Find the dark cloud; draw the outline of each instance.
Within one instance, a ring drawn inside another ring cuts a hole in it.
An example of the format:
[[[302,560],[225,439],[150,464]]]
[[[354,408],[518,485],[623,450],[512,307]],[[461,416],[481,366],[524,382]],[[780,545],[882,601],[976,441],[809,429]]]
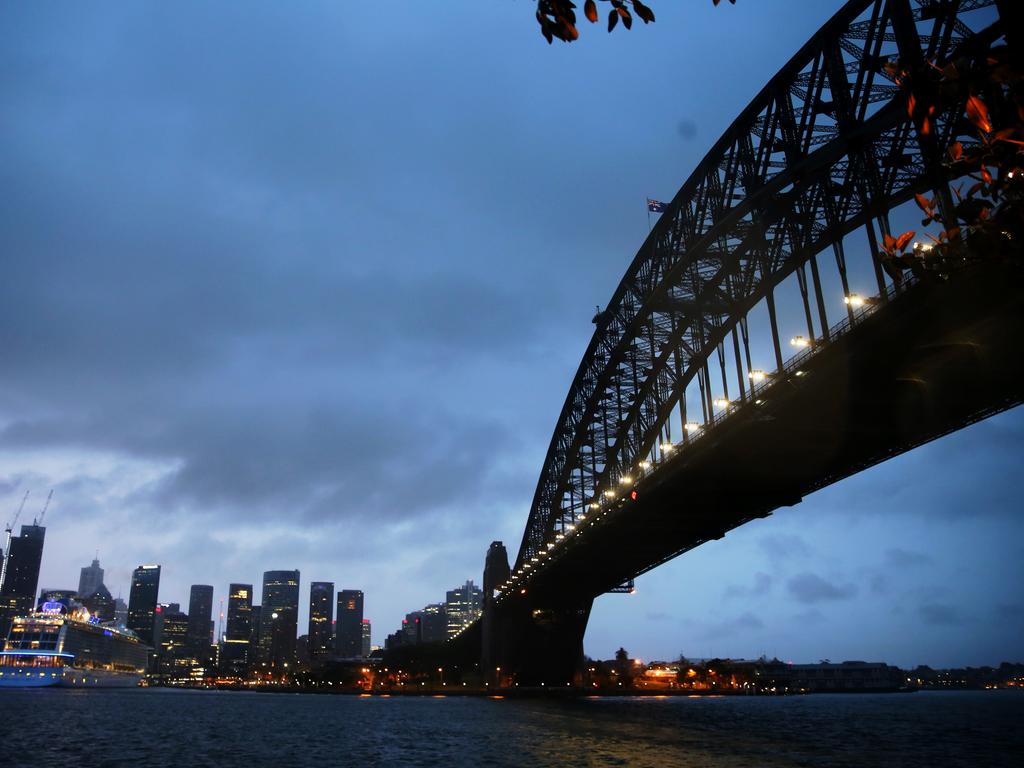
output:
[[[773,584],[773,578],[768,574],[757,572],[754,577],[754,583],[750,586],[732,585],[728,585],[724,592],[724,597],[727,599],[733,598],[762,597],[769,593]]]
[[[764,622],[757,616],[750,612],[744,612],[735,617],[719,621],[701,623],[697,625],[696,632],[697,637],[704,640],[709,640],[727,638],[735,638],[737,634],[758,631],[764,628]]]
[[[789,579],[786,585],[789,592],[794,598],[801,602],[810,604],[846,600],[855,596],[857,592],[856,586],[852,584],[835,584],[814,573],[804,572]]]
[[[927,624],[931,626],[938,626],[949,627],[962,625],[965,620],[960,611],[957,607],[949,604],[939,603],[927,603],[919,606],[918,611],[921,619]]]
[[[933,560],[929,555],[900,548],[890,548],[885,551],[885,566],[895,568],[912,568],[932,564]]]
[[[790,560],[804,560],[811,556],[812,551],[804,539],[798,535],[790,534],[770,534],[759,539],[758,544],[771,560],[778,562]]]

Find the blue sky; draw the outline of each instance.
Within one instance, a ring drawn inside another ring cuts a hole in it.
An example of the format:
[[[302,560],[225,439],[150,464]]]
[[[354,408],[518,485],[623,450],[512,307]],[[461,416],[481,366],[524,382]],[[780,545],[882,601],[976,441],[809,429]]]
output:
[[[0,8],[0,255],[0,501],[11,516],[26,488],[34,491],[30,511],[55,487],[40,586],[70,587],[98,548],[111,590],[126,595],[131,569],[144,561],[164,564],[161,600],[186,602],[189,583],[213,583],[218,600],[232,581],[259,583],[263,569],[300,568],[303,578],[363,589],[376,643],[409,611],[443,599],[445,589],[480,575],[487,545],[501,538],[514,556],[556,417],[591,333],[594,306],[605,304],[647,232],[644,197],[670,198],[735,115],[838,6],[839,2],[656,3],[657,23],[611,34],[589,24],[578,44],[548,46],[537,32],[529,1],[432,3],[124,3],[7,3]],[[1024,657],[1024,527],[1015,502],[1024,416],[1013,411],[875,468],[642,576],[636,595],[599,598],[586,640],[587,653],[608,658],[620,644],[643,658],[772,654],[793,660],[861,658],[936,665],[993,663]]]

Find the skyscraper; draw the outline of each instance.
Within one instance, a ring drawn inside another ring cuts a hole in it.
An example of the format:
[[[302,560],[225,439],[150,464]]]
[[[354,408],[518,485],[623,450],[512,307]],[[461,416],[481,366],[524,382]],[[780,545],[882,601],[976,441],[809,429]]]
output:
[[[252,598],[253,590],[251,584],[229,584],[228,606],[225,635],[223,639],[221,655],[221,668],[230,675],[244,676],[251,658],[250,643],[252,635]]]
[[[104,570],[100,565],[98,559],[94,559],[91,565],[81,568],[79,585],[77,594],[79,598],[85,598],[90,596],[95,593],[104,582]]]
[[[363,592],[359,590],[340,590],[337,595],[336,644],[336,652],[338,656],[345,658],[356,658],[361,656],[362,648]]]
[[[260,661],[273,669],[281,668],[285,664],[294,662],[297,631],[300,574],[298,570],[265,571],[262,586],[261,619],[259,644],[260,650]]]
[[[449,639],[453,637],[465,626],[473,622],[482,613],[482,600],[483,594],[481,588],[474,585],[472,580],[468,580],[465,584],[447,592],[446,606],[447,620],[447,633]]]
[[[114,620],[118,626],[126,626],[127,622],[128,610],[127,605],[121,596],[114,598]]]
[[[35,601],[46,528],[41,525],[21,525],[20,536],[11,538],[6,560],[2,567],[3,582],[0,586],[0,637],[6,638],[7,632],[14,618],[32,611]]]
[[[333,582],[312,582],[310,590],[309,618],[308,629],[308,646],[310,657],[316,659],[330,654],[332,650],[332,637],[334,586]]]
[[[210,623],[212,618],[213,596],[213,587],[209,585],[192,585],[190,589],[190,596],[188,614],[188,628],[187,639],[189,647],[198,660],[205,660],[209,655],[211,642]]]
[[[369,657],[371,652],[371,623],[369,619],[362,619],[362,657]]]
[[[92,615],[97,617],[102,621],[113,621],[115,617],[115,611],[114,600],[106,586],[101,582],[98,587],[91,592],[88,596],[83,597],[79,594],[82,603],[89,611]]]
[[[150,646],[154,646],[154,634],[155,610],[157,605],[161,565],[141,565],[133,571],[128,610],[127,627],[137,634],[142,641]]]

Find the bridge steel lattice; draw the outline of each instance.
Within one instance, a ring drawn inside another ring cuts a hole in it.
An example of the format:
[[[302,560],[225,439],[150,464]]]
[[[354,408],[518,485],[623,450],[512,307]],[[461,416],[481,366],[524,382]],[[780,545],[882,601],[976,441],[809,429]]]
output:
[[[959,50],[988,47],[1003,35],[992,0],[850,0],[789,62],[744,109],[680,189],[640,249],[604,311],[594,317],[597,327],[566,398],[543,466],[513,574],[521,574],[606,495],[611,496],[642,467],[656,467],[691,432],[716,421],[716,399],[729,396],[729,378],[736,385],[732,401],[745,402],[760,371],[751,365],[749,316],[755,307],[766,303],[776,372],[785,370],[774,298],[778,285],[796,275],[810,343],[830,340],[819,255],[829,251],[844,295],[850,296],[844,239],[859,228],[868,242],[880,302],[893,295],[893,287],[880,265],[878,240],[890,231],[889,212],[919,193],[936,193],[942,206],[950,206],[949,171],[941,159],[962,130],[963,104],[946,105],[935,115],[933,131],[923,136],[908,118],[905,95],[884,68],[887,63],[945,62]],[[687,414],[687,387],[699,390],[700,415]]]

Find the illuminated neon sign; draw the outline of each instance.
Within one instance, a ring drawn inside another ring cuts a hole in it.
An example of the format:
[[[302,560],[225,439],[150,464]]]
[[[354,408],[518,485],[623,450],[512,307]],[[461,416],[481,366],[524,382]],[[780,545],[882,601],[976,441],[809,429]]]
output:
[[[42,604],[41,611],[44,614],[54,615],[63,613],[64,606],[61,602],[47,601]]]

